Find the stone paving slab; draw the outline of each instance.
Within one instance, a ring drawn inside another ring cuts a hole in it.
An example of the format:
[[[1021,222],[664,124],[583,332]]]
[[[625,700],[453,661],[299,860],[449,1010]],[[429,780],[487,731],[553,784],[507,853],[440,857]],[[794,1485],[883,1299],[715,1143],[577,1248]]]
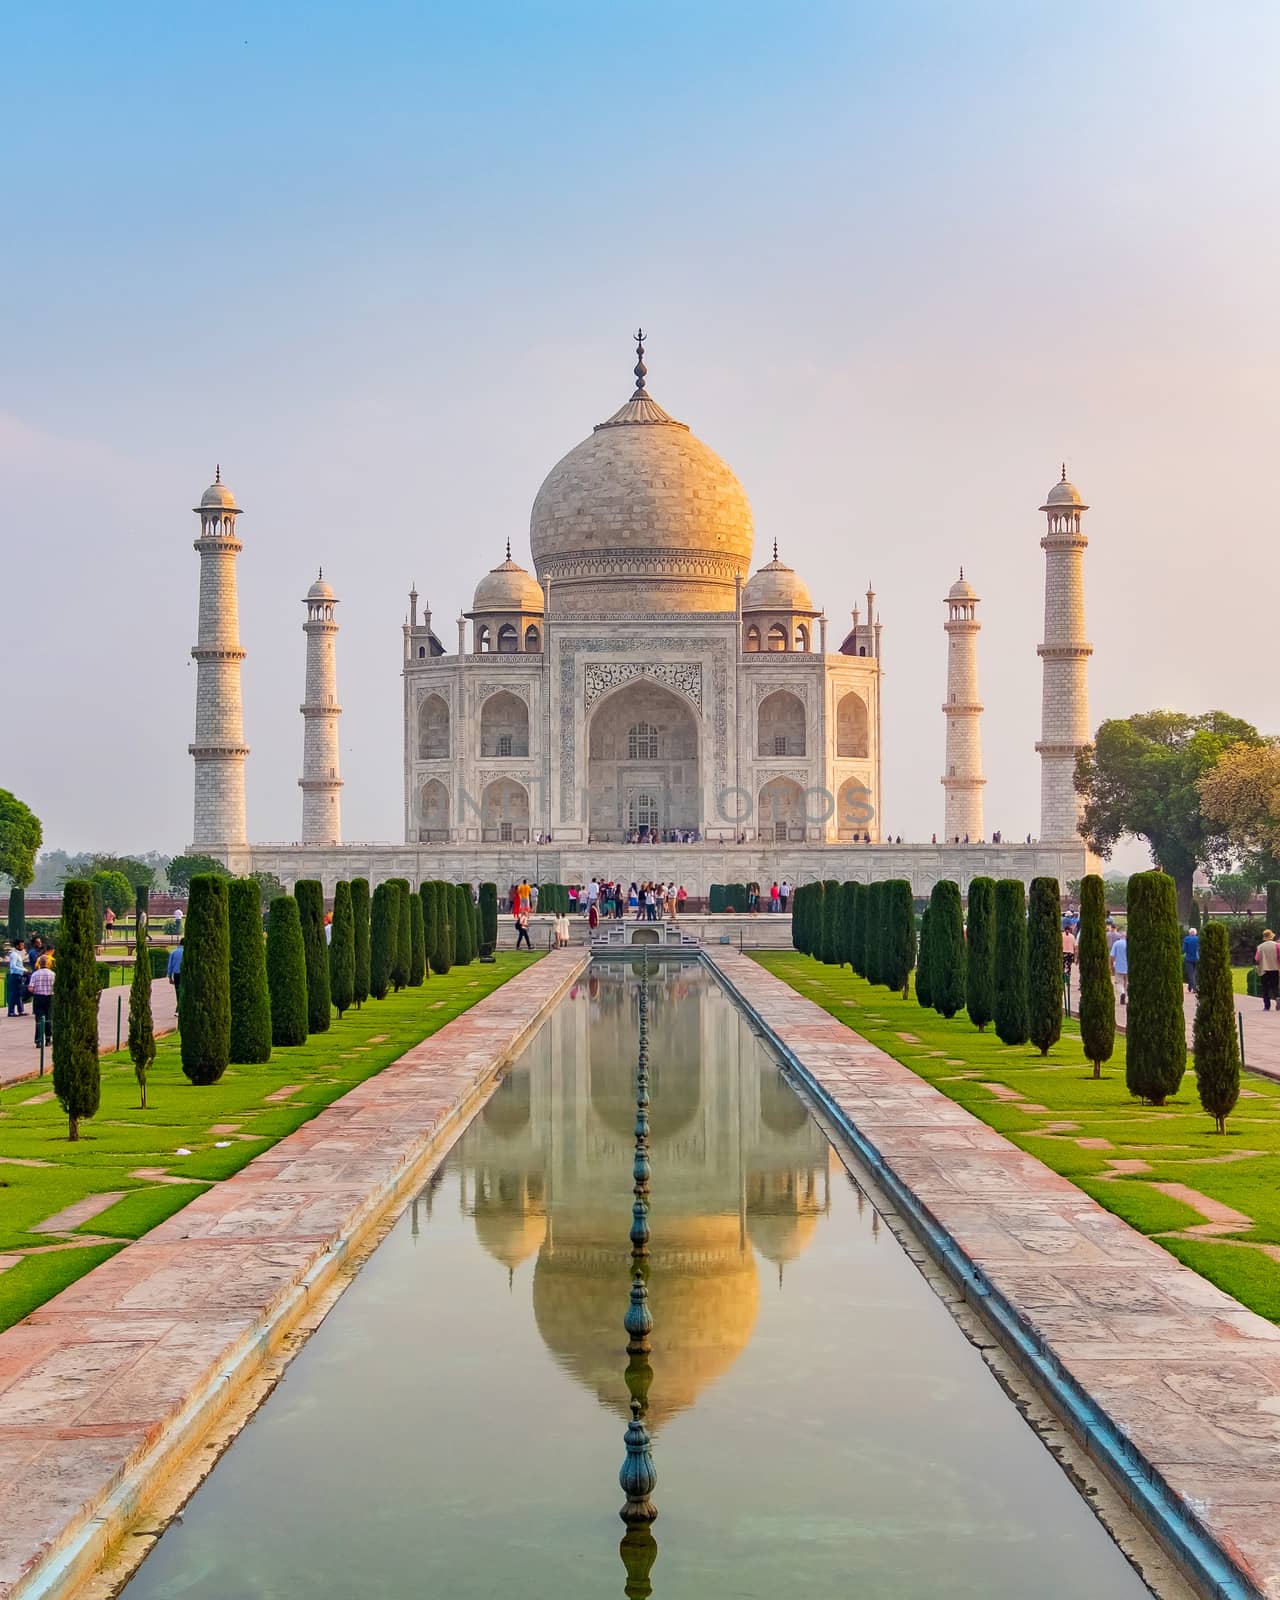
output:
[[[39,1052],[34,1045],[34,1019],[28,999],[25,1016],[11,1019],[0,1007],[0,1087],[38,1076]],[[121,1046],[127,1042],[129,985],[116,985],[102,990],[99,1002],[99,1051],[105,1053],[115,1049],[118,1003],[122,1002],[120,1009]],[[154,980],[152,986],[153,1023],[157,1038],[176,1029],[175,991],[165,978]],[[52,1072],[51,1052],[45,1049],[46,1075]]]
[[[1089,1395],[1128,1446],[1135,1468],[1226,1556],[1244,1580],[1229,1592],[1280,1597],[1280,1328],[1251,1312],[998,1134],[746,956],[716,947],[705,954],[861,1134],[890,1171],[913,1191],[927,1214],[1016,1315],[1037,1353]],[[970,1148],[930,1147],[921,1136],[921,1115],[932,1111],[939,1129],[970,1128],[976,1139]]]
[[[165,1472],[227,1399],[229,1371],[246,1378],[271,1340],[342,1256],[347,1244],[377,1218],[409,1181],[420,1181],[423,1158],[461,1127],[459,1114],[498,1067],[516,1053],[546,1009],[587,963],[582,950],[549,953],[222,1183],[85,1276],[0,1336],[0,1600],[17,1600],[42,1568],[69,1556],[82,1577],[122,1527],[113,1496],[134,1508],[146,1483]]]

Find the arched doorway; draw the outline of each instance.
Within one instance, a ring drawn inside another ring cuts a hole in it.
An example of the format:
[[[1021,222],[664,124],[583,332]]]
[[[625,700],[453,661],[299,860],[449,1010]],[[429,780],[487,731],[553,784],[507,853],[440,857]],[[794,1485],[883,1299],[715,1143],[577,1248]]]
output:
[[[836,717],[837,757],[865,758],[869,755],[868,714],[866,703],[858,693],[852,691],[845,694],[838,703]]]
[[[781,840],[798,837],[803,839],[805,826],[804,795],[800,783],[779,775],[766,783],[759,792],[757,832],[760,837]]]
[[[870,790],[860,778],[854,777],[845,780],[838,792],[836,808],[837,837],[843,839],[861,838],[868,830],[875,813]]]
[[[446,759],[450,753],[449,709],[445,700],[438,694],[430,694],[421,702],[418,715],[419,759]]]
[[[803,702],[794,694],[780,689],[770,694],[761,702],[757,717],[757,756],[776,756],[801,757],[806,756],[806,717]]]
[[[448,790],[441,780],[432,778],[422,786],[419,811],[420,821],[420,838],[431,841],[444,841],[448,839],[450,807]]]
[[[487,785],[481,795],[482,839],[487,842],[506,841],[526,842],[529,835],[529,799],[527,790],[521,784],[510,778],[499,778]]]
[[[499,757],[526,757],[529,751],[529,721],[528,708],[524,701],[514,694],[504,690],[487,698],[482,704],[480,718],[480,754],[482,758]]]
[[[593,839],[624,838],[637,831],[642,838],[701,827],[699,759],[699,729],[694,711],[682,697],[650,680],[636,679],[603,699],[592,714],[588,732],[588,822]]]

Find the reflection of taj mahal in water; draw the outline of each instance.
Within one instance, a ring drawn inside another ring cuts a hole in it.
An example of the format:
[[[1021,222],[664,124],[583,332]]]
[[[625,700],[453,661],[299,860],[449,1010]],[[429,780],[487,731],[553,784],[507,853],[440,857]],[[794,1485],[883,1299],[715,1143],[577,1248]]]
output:
[[[652,1197],[649,1295],[655,1321],[649,1423],[656,1427],[687,1406],[738,1358],[754,1328],[763,1270],[771,1276],[803,1252],[827,1203],[829,1149],[825,1139],[741,1015],[735,1012],[726,1041],[724,1013],[700,973],[692,979],[672,962],[650,977]],[[584,977],[485,1107],[460,1146],[462,1201],[484,1249],[509,1273],[533,1260],[533,1309],[540,1335],[557,1362],[622,1418],[629,1412],[619,1329],[632,1269],[627,1227],[631,1207],[635,1109],[636,989],[606,978]]]
[[[514,880],[528,872],[569,884],[600,874],[674,879],[701,895],[711,881],[905,876],[923,893],[939,876],[1081,874],[1084,861],[1071,776],[1076,751],[1089,739],[1080,495],[1064,478],[1046,496],[1046,555],[1041,845],[1032,849],[985,844],[977,653],[979,596],[963,576],[946,591],[946,690],[937,732],[942,762],[941,845],[896,847],[882,835],[882,628],[873,591],[834,632],[800,576],[774,554],[754,571],[752,507],[731,467],[649,395],[641,345],[632,395],[552,468],[533,501],[529,534],[533,573],[507,556],[480,579],[450,651],[415,588],[403,628],[403,845],[343,846],[341,833],[335,591],[322,577],[308,590],[301,841],[293,846],[247,845],[235,574],[240,508],[220,476],[201,499],[201,594],[198,666],[194,848],[217,854],[236,870],[272,870],[285,882],[350,876]],[[968,847],[953,860],[946,838]],[[697,852],[660,850],[695,843]]]

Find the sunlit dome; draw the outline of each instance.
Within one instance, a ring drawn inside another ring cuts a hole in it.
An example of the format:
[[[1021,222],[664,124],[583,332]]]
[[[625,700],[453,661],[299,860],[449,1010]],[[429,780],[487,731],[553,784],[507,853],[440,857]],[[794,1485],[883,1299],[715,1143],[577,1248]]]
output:
[[[1066,506],[1083,510],[1088,509],[1075,485],[1066,479],[1066,468],[1064,462],[1060,480],[1053,485],[1046,498],[1043,510]]]
[[[307,600],[331,600],[335,598],[333,589],[321,575],[310,587],[307,593]]]
[[[816,613],[806,585],[796,572],[777,558],[776,545],[774,559],[756,571],[744,586],[742,600],[744,612],[755,611],[798,613]]]
[[[219,465],[214,482],[201,494],[200,509],[238,509],[234,494],[221,479]]]
[[[508,550],[507,558],[482,578],[476,589],[472,608],[474,612],[530,613],[541,614],[543,610],[543,592],[535,578],[511,558]]]
[[[965,578],[962,569],[958,580],[951,586],[947,598],[952,601],[971,601],[979,598],[973,587]]]

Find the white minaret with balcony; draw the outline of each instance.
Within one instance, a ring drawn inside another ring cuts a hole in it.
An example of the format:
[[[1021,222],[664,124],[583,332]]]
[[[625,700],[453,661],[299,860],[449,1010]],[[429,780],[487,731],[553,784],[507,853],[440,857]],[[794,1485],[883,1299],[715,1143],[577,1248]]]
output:
[[[977,654],[977,641],[981,626],[976,616],[978,596],[961,571],[946,598],[947,620],[944,626],[948,637],[946,717],[946,748],[944,773],[945,809],[944,839],[976,842],[983,838],[983,788],[986,781],[982,773],[980,720],[983,707],[979,700]]]
[[[236,558],[242,548],[235,529],[240,510],[230,489],[221,482],[219,466],[213,483],[204,493],[195,512],[200,517],[200,536],[193,544],[200,557],[198,641],[191,653],[197,664],[195,737],[189,748],[194,760],[194,820],[192,848],[197,851],[247,843],[243,765],[249,749],[244,742],[241,667],[245,654],[239,642]]]
[[[1082,513],[1088,509],[1075,486],[1067,481],[1065,463],[1060,481],[1054,485],[1040,509],[1047,514],[1048,528],[1040,543],[1046,554],[1044,643],[1037,648],[1043,663],[1042,733],[1036,748],[1041,758],[1041,840],[1047,842],[1077,842],[1081,805],[1074,786],[1074,768],[1079,751],[1091,742],[1088,697],[1088,661],[1093,649],[1085,637],[1083,557],[1088,541],[1081,528]]]
[[[340,706],[337,699],[336,642],[338,627],[334,614],[337,598],[321,572],[304,599],[307,614],[303,629],[307,637],[305,699],[300,709],[304,719],[303,774],[299,781],[303,794],[302,842],[310,844],[337,844],[341,842],[339,731]]]

